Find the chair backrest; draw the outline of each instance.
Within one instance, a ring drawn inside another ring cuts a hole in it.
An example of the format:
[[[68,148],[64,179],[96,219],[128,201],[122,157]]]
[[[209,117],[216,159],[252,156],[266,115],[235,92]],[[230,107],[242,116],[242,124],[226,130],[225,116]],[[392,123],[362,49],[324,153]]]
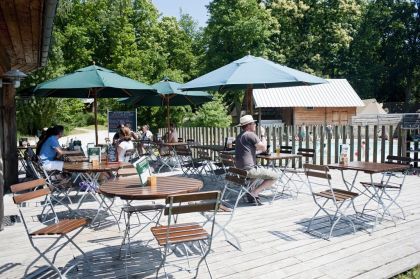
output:
[[[305,148],[299,148],[297,154],[298,155],[300,155],[305,158],[304,162],[309,162],[309,160],[310,158],[312,163],[313,162],[315,155],[315,149]]]
[[[225,169],[232,167],[235,167],[235,159],[234,155],[221,153],[219,156],[220,159]]]
[[[18,193],[23,191],[32,190],[38,188],[38,187],[46,185],[46,183],[45,179],[41,178],[37,179],[20,183],[16,184],[10,186],[11,191],[14,195]]]
[[[407,164],[407,165],[411,163],[412,159],[410,157],[406,157],[398,156],[389,155],[388,154],[386,163],[395,164]]]
[[[179,137],[178,140],[178,142],[183,142],[183,138]]]
[[[127,162],[131,162],[132,158],[133,160],[136,154],[136,149],[127,149],[124,154],[124,160],[122,161]]]
[[[197,150],[197,157],[202,160],[204,160],[211,161],[212,159],[211,155],[208,150]]]
[[[217,211],[220,203],[220,191],[209,191],[207,192],[202,192],[183,194],[179,194],[171,195],[166,198],[166,207],[164,211],[164,215],[175,215],[189,213],[198,212]]]
[[[286,146],[282,145],[281,147],[280,145],[280,153],[283,153],[292,154],[292,146]]]
[[[191,156],[192,154],[191,150],[185,145],[177,145],[179,146],[175,146],[175,150],[177,155],[180,156]]]
[[[48,223],[51,221],[58,222],[58,218],[50,198],[51,191],[49,187],[44,187],[46,183],[45,179],[37,179],[35,180],[29,181],[11,185],[11,191],[13,194],[13,200],[16,205],[18,205],[19,212],[22,219],[23,224],[29,237],[29,232],[22,209],[21,205],[25,202],[41,197],[45,197],[42,214],[46,215],[41,223]],[[51,211],[53,215],[51,219],[46,219],[47,214],[48,216],[48,211],[44,212],[46,207],[50,207]],[[36,189],[41,186],[43,188]]]
[[[326,166],[317,165],[311,164],[305,164],[303,165],[305,172],[305,173],[309,180],[309,177],[315,177],[324,179],[331,180],[331,176],[329,173],[329,168]]]
[[[230,167],[227,171],[226,176],[225,174],[225,179],[228,183],[232,184],[232,183],[237,186],[242,186],[246,185],[247,181],[247,171],[234,167]]]
[[[224,143],[224,150],[226,150],[230,149],[228,146],[229,144],[233,146],[231,148],[233,148],[234,144],[234,141],[237,139],[234,137],[226,137]]]

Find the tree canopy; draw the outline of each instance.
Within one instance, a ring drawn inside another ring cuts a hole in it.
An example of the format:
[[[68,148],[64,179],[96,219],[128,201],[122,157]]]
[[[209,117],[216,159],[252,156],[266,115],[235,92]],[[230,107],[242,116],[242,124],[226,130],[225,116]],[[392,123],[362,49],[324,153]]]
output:
[[[414,2],[398,0],[212,0],[208,6],[209,17],[207,26],[200,28],[190,15],[181,13],[180,18],[162,16],[150,0],[65,0],[59,2],[53,33],[53,42],[47,67],[32,73],[24,82],[24,88],[92,64],[93,62],[127,76],[150,84],[161,80],[166,77],[178,82],[185,82],[248,54],[265,57],[281,64],[327,78],[347,78],[362,98],[374,97],[383,102],[406,102],[407,107],[420,102],[420,24],[419,5]],[[17,103],[18,119],[27,119],[18,126],[21,133],[28,133],[53,123],[61,122],[69,126],[80,125],[81,114],[85,113],[80,100],[32,100]],[[170,108],[173,119],[181,126],[185,120],[194,125],[205,125],[214,111],[220,111],[220,118],[211,120],[223,127],[229,113],[226,107],[241,104],[242,92],[223,92],[215,101],[200,108]],[[166,108],[152,108],[140,107],[139,120],[156,127],[165,125]],[[130,109],[113,100],[99,100],[99,111],[104,115],[107,109]],[[46,122],[34,120],[46,115]]]

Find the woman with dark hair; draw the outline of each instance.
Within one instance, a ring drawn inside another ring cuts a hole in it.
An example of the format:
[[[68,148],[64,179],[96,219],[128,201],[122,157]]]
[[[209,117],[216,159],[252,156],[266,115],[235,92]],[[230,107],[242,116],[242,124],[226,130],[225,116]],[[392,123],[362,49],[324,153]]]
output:
[[[132,141],[131,131],[128,127],[124,127],[120,129],[120,138],[118,141],[117,149],[118,155],[118,161],[123,162],[125,161],[125,154],[127,150],[134,149],[134,145]]]
[[[40,142],[37,148],[37,154],[40,158],[42,162],[43,166],[46,170],[62,170],[64,162],[55,159],[62,157],[63,152],[60,146],[58,139],[62,137],[64,130],[64,126],[58,125],[47,130],[45,138]]]

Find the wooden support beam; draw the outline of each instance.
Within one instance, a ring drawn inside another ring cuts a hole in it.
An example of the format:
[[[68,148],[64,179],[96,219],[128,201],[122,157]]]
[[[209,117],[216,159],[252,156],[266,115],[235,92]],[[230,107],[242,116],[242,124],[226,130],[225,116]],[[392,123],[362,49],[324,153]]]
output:
[[[3,97],[2,99],[0,95],[0,231],[3,230],[4,209],[4,203],[3,199],[4,191],[4,178],[3,149],[4,144],[3,143],[3,131],[4,131],[2,118],[3,120],[3,112],[1,108],[3,107]]]
[[[3,99],[3,103],[0,110],[1,110],[2,119],[1,119],[3,127],[2,132],[3,148],[2,152],[3,158],[3,170],[4,186],[7,191],[9,186],[18,182],[18,166],[17,149],[16,126],[16,118],[15,95],[16,91],[12,84],[3,84],[3,91],[0,97]]]

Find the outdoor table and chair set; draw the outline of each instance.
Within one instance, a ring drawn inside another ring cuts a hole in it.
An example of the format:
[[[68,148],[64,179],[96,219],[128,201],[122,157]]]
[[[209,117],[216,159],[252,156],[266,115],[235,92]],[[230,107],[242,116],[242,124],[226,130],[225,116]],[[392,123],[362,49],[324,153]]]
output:
[[[186,142],[166,143],[160,146],[147,143],[142,144],[147,147],[141,158],[145,161],[149,179],[146,183],[140,173],[136,174],[139,165],[124,162],[110,163],[103,161],[96,164],[88,163],[81,153],[68,152],[68,162],[64,163],[63,172],[68,173],[75,173],[77,178],[82,180],[86,186],[78,189],[77,194],[82,193],[74,209],[70,195],[75,176],[69,177],[60,172],[48,172],[35,160],[33,152],[29,147],[23,155],[28,169],[36,174],[37,179],[13,185],[11,189],[31,244],[40,255],[27,267],[25,277],[30,267],[43,258],[62,279],[74,266],[62,271],[55,266],[56,257],[64,246],[71,244],[85,256],[81,248],[74,242],[74,238],[87,226],[100,230],[100,212],[106,212],[114,218],[118,226],[123,217],[124,227],[119,253],[121,259],[131,255],[131,240],[147,227],[151,227],[151,232],[162,252],[162,262],[157,268],[157,277],[168,256],[178,246],[184,247],[189,265],[188,245],[196,245],[200,253],[197,269],[204,260],[210,274],[206,259],[210,251],[213,238],[222,234],[228,243],[241,250],[240,240],[229,228],[241,200],[258,184],[258,180],[248,178],[248,172],[235,167],[234,149],[219,145],[201,145],[191,140]],[[261,154],[257,155],[262,167],[270,168],[279,173],[279,178],[272,191],[273,195],[269,199],[271,204],[287,191],[296,199],[304,187],[309,190],[314,201],[318,208],[307,224],[306,231],[313,234],[312,226],[319,227],[320,213],[325,213],[329,224],[325,238],[329,239],[338,223],[343,220],[356,232],[355,220],[361,221],[373,216],[372,233],[380,221],[388,217],[395,222],[395,215],[390,211],[395,207],[401,212],[401,217],[405,218],[404,210],[398,201],[404,183],[406,171],[410,166],[410,158],[389,156],[386,163],[352,162],[345,164],[331,164],[324,166],[314,164],[315,151],[311,149],[299,148],[295,155],[290,148],[281,146],[272,154]],[[42,227],[31,231],[25,221],[25,208],[20,205],[38,198],[44,199],[41,217]],[[148,164],[158,158],[162,165],[154,170],[158,174],[164,165],[171,170],[178,166],[182,171],[182,176],[156,177],[152,175],[153,170]],[[98,204],[95,217],[91,220],[78,213],[84,201],[88,201],[89,196]],[[198,213],[204,218],[202,222],[183,223],[179,222],[179,214]],[[332,185],[331,168],[340,171],[345,189]],[[47,236],[55,239],[47,249],[40,249],[36,244],[36,240]],[[69,219],[59,219],[55,206],[63,206],[74,216]],[[205,177],[209,177],[219,188],[211,191],[201,191]],[[369,181],[360,181],[356,178],[361,171],[369,175]],[[134,175],[126,177],[117,173],[129,167]],[[103,184],[99,182],[100,174],[112,174]],[[362,204],[361,211],[357,209],[361,196],[368,199]],[[162,160],[164,153],[176,163],[171,165],[167,159]],[[303,161],[303,168],[296,168],[296,160]],[[114,202],[117,198],[124,204],[120,206]],[[162,223],[162,216],[166,217],[166,224]],[[46,255],[54,250],[52,258]],[[377,181],[375,174],[382,177]],[[348,213],[352,208],[354,215]],[[373,210],[373,215],[366,214]],[[350,180],[348,173],[353,174]],[[122,249],[126,249],[123,257]]]

